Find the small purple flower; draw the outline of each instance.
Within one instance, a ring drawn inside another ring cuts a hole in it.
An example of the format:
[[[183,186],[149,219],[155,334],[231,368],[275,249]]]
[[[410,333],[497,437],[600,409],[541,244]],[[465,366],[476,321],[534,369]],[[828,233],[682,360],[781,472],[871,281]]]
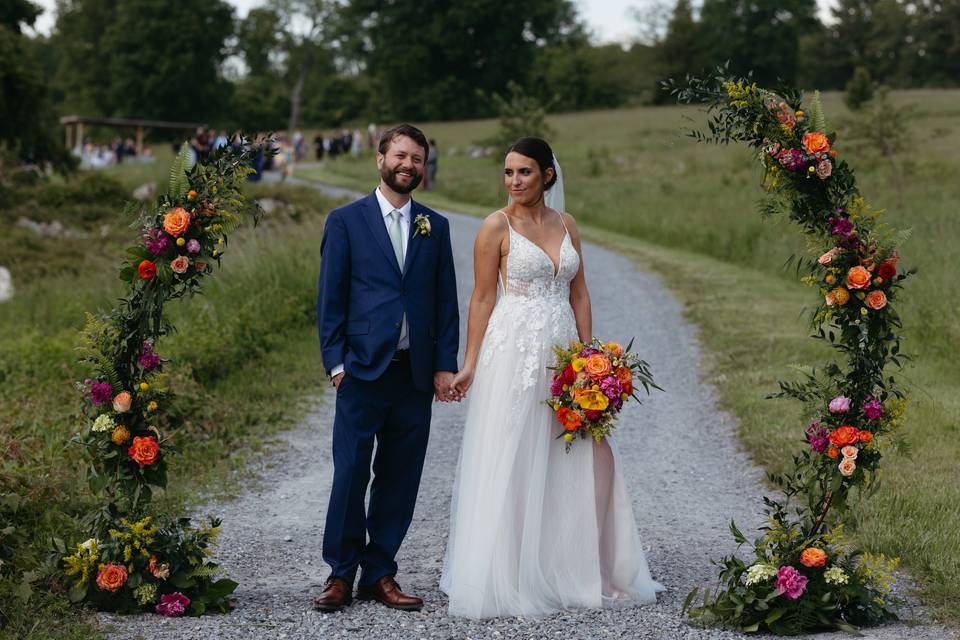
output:
[[[585,358],[600,352],[596,349],[588,346],[583,349],[580,353],[580,357]]]
[[[830,413],[848,413],[850,406],[850,399],[844,396],[839,396],[830,401],[829,406]]]
[[[184,615],[191,602],[189,598],[180,592],[173,592],[175,593],[161,595],[161,602],[155,606],[155,610],[158,614],[170,617],[175,617]]]
[[[866,401],[863,406],[863,412],[867,419],[872,420],[876,420],[882,418],[885,414],[884,410],[880,401],[872,396],[868,396]]]
[[[190,239],[187,243],[187,249],[189,253],[194,254],[199,253],[200,249],[200,242],[196,239]]]
[[[794,148],[783,150],[779,156],[779,163],[785,168],[791,171],[796,171],[802,168],[806,163],[806,158],[804,153],[800,149]]]
[[[820,422],[813,422],[806,429],[807,440],[810,445],[812,450],[818,453],[825,453],[829,444],[828,435],[828,431]]]
[[[831,225],[831,234],[841,236],[846,238],[850,237],[854,228],[852,221],[849,218],[837,216],[832,216],[829,221]]]
[[[148,339],[143,342],[142,354],[139,358],[139,364],[147,371],[151,371],[160,365],[161,360],[160,356],[153,350],[152,344]]]
[[[159,256],[167,252],[171,245],[169,238],[165,235],[160,235],[159,237],[146,240],[146,246],[149,251],[156,256]]]
[[[793,600],[797,600],[805,591],[807,586],[808,578],[804,576],[795,568],[791,566],[782,566],[778,571],[775,586],[778,591],[788,599]]]
[[[111,402],[112,396],[112,385],[107,382],[100,382],[89,379],[85,381],[88,385],[91,399],[94,406]]]
[[[600,386],[600,390],[610,401],[619,400],[621,395],[623,392],[622,386],[619,380],[614,376],[610,376],[601,381]]]

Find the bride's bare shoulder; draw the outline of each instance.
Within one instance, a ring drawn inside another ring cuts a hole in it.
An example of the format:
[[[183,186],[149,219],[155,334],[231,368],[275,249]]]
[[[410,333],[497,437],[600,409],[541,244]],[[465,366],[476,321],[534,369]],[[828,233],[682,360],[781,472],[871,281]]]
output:
[[[479,232],[481,234],[494,234],[505,233],[508,228],[508,222],[504,212],[500,209],[491,213],[486,217],[481,225]]]

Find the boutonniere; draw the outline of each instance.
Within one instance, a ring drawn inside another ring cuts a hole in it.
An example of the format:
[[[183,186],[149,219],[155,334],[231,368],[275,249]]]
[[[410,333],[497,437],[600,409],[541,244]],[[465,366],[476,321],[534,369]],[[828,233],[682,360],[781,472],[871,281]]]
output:
[[[422,213],[415,216],[414,223],[417,228],[417,235],[428,236],[431,234],[431,224],[428,216]]]

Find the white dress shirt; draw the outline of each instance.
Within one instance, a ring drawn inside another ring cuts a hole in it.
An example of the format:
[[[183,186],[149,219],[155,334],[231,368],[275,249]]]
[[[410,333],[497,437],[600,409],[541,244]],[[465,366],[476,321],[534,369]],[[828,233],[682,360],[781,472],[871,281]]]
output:
[[[392,211],[396,210],[400,211],[401,218],[400,223],[402,234],[402,253],[405,259],[410,235],[410,230],[412,210],[412,200],[408,199],[406,203],[399,208],[393,206],[381,192],[379,186],[375,191],[375,195],[379,204],[384,224],[387,229],[390,222],[387,217]],[[409,329],[405,332],[401,331],[401,337],[397,346],[398,350],[409,348]],[[331,369],[331,376],[335,377],[344,371],[344,365],[341,363]],[[403,327],[407,328],[405,313],[402,322]]]

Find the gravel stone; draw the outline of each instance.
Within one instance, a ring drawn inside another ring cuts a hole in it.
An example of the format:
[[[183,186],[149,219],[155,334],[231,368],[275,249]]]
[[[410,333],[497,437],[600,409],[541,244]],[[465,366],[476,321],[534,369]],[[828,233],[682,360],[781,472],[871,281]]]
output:
[[[664,388],[640,405],[630,403],[622,414],[617,434],[623,468],[653,577],[668,587],[656,604],[613,609],[566,611],[543,617],[522,617],[477,621],[447,616],[446,597],[438,588],[447,535],[450,500],[466,405],[435,404],[428,452],[414,520],[398,556],[400,585],[426,600],[422,612],[394,611],[375,603],[356,602],[340,613],[324,614],[311,609],[311,598],[319,593],[328,571],[321,554],[323,526],[332,475],[331,438],[334,397],[329,387],[310,400],[312,409],[297,427],[279,436],[274,452],[256,465],[259,481],[229,502],[213,501],[198,510],[197,516],[215,515],[225,521],[217,558],[229,576],[240,583],[233,612],[194,619],[169,619],[151,614],[128,616],[98,614],[105,632],[114,640],[147,638],[159,640],[290,638],[458,639],[513,638],[532,640],[578,638],[718,640],[749,637],[729,630],[692,627],[679,614],[684,598],[694,586],[713,586],[717,572],[711,561],[735,549],[727,526],[732,517],[750,539],[761,521],[762,470],[752,463],[737,443],[737,421],[718,408],[717,392],[701,374],[703,353],[694,328],[683,316],[683,308],[655,275],[639,272],[627,258],[588,243],[583,247],[594,312],[595,333],[606,339],[635,340],[635,351],[649,362],[658,384]],[[930,622],[922,607],[914,600],[900,614],[907,622],[864,630],[864,637],[878,640],[959,638],[955,631]],[[472,244],[480,219],[447,213],[451,220],[463,323],[472,286]],[[309,183],[334,196],[359,196],[353,192]],[[823,640],[847,639],[846,633],[818,634]]]

